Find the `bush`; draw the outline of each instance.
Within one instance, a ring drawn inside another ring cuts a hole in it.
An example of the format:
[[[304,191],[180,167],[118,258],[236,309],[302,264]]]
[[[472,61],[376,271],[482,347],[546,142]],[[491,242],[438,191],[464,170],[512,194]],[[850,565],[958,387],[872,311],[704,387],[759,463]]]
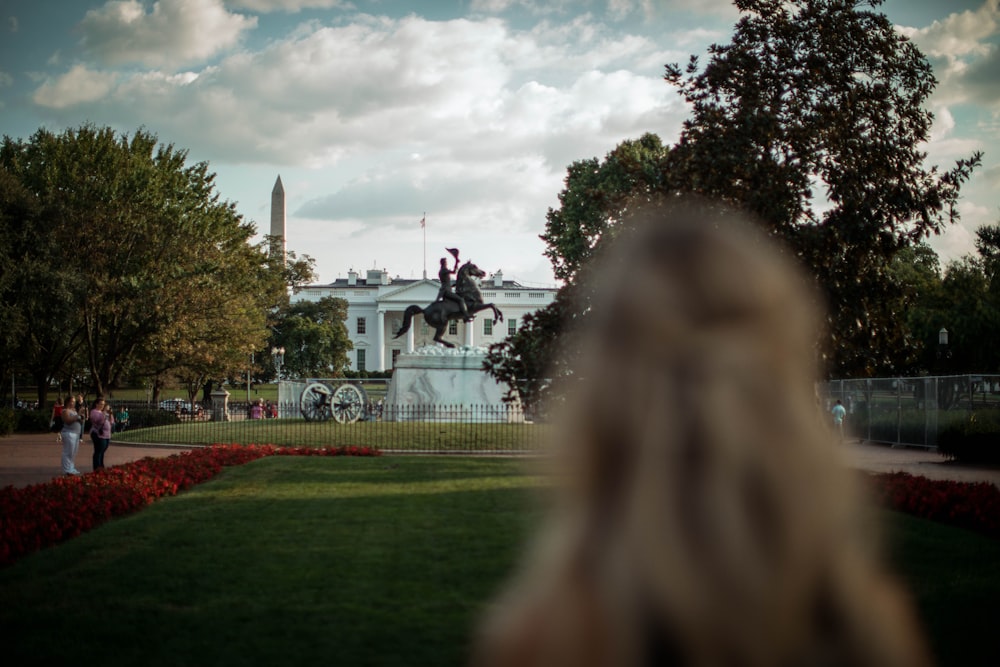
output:
[[[174,412],[170,410],[161,410],[153,408],[137,408],[129,411],[129,429],[160,426],[168,426],[177,424],[181,422],[179,416]]]
[[[944,426],[938,437],[938,447],[940,452],[949,457],[966,462],[985,463],[1000,463],[1000,411],[992,410],[986,410],[972,413],[969,418]]]
[[[14,409],[7,408],[0,408],[0,436],[10,435],[14,432],[17,421],[17,415]]]
[[[51,418],[51,409],[45,409],[41,410],[20,410],[16,411],[16,422],[15,431],[21,433],[36,433],[48,431]]]

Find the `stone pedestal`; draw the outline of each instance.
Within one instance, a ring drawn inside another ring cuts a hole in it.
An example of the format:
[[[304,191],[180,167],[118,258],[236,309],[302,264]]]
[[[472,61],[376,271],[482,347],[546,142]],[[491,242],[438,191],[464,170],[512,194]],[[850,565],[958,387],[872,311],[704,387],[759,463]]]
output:
[[[221,387],[212,391],[210,395],[212,402],[212,421],[229,421],[228,400],[230,393]]]
[[[413,352],[398,355],[387,393],[382,417],[383,421],[504,422],[524,421],[520,405],[503,402],[508,386],[498,382],[483,369],[486,352],[485,348],[471,347],[445,348],[437,345],[421,347]]]

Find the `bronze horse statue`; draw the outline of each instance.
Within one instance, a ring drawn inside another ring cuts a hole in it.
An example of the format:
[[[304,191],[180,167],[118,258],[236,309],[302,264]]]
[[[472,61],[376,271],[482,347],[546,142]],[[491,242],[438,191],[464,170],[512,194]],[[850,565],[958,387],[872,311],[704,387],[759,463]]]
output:
[[[461,314],[458,303],[446,300],[438,300],[423,309],[417,305],[411,305],[404,311],[404,319],[401,327],[393,338],[398,338],[409,330],[414,315],[422,314],[427,324],[436,330],[433,340],[448,347],[456,347],[451,343],[442,339],[449,321],[459,319]],[[484,303],[480,290],[473,278],[482,278],[487,274],[472,262],[467,262],[458,269],[455,284],[455,293],[465,300],[470,315],[486,309],[492,309],[496,322],[503,322],[503,313],[492,303]]]

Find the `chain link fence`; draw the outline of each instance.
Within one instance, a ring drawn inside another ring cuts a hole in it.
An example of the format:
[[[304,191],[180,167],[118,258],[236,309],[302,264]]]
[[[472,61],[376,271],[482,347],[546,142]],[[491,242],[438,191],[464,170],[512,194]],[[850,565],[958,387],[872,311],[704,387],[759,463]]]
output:
[[[827,414],[838,399],[848,410],[844,428],[848,436],[869,441],[937,449],[939,435],[945,428],[974,419],[982,413],[1000,413],[1000,375],[957,375],[923,377],[879,378],[830,381],[819,385],[819,395]]]

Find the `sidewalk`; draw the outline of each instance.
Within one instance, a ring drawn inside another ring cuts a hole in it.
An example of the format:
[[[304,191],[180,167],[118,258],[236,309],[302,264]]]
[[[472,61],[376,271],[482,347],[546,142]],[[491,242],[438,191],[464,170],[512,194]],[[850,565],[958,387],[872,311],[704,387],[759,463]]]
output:
[[[976,466],[950,462],[937,453],[915,448],[894,448],[886,445],[857,442],[848,442],[843,445],[846,465],[873,473],[890,472],[904,472],[937,480],[950,480],[968,482],[990,482],[1000,487],[1000,466]],[[21,487],[49,480],[60,475],[61,446],[57,443],[54,434],[15,435],[0,438],[0,488],[10,485]],[[153,446],[119,445],[113,441],[104,458],[108,467],[148,457],[166,457],[191,448],[180,446]],[[76,463],[83,473],[91,470],[92,445],[88,437],[81,441]]]
[[[61,445],[56,440],[56,433],[17,434],[0,438],[0,488],[8,486],[22,487],[46,481],[61,475]],[[165,457],[190,449],[190,447],[117,445],[112,438],[112,443],[105,455],[105,464],[109,467],[148,457]],[[84,473],[92,470],[91,459],[93,448],[92,441],[87,437],[81,440],[76,461],[77,468]]]

